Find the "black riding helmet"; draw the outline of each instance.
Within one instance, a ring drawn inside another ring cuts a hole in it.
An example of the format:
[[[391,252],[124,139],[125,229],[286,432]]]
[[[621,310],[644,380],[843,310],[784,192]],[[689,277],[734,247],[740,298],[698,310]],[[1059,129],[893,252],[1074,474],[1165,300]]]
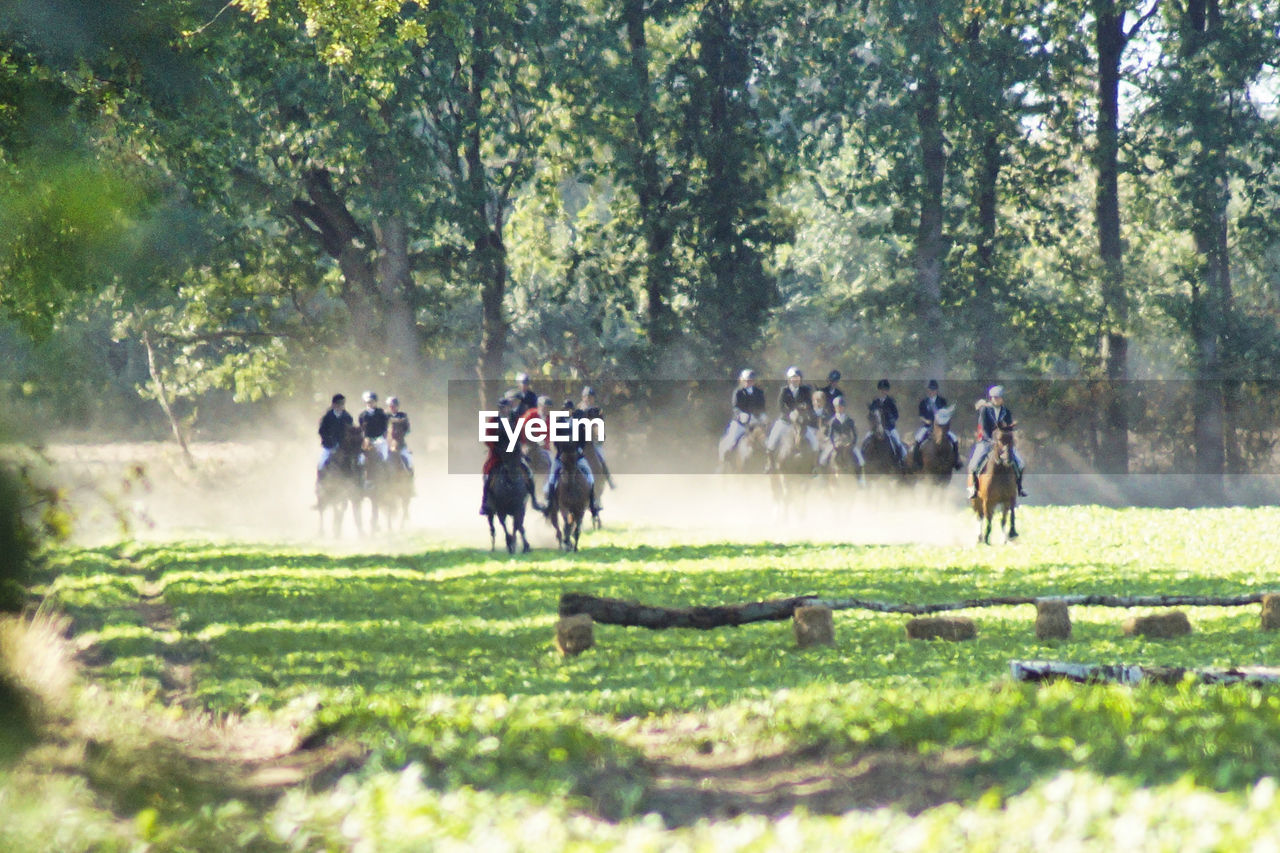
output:
[[[829,372],[827,379],[828,379],[828,382],[833,383],[839,381],[842,377],[842,376],[839,370],[834,369]]]
[[[890,387],[890,382],[886,379],[882,379],[878,381],[877,386],[877,390],[888,390]]]

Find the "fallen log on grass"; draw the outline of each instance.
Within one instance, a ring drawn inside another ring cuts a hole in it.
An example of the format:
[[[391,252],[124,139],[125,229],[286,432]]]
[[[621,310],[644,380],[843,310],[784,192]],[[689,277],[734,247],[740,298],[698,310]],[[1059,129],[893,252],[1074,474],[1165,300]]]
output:
[[[1280,668],[1270,667],[1209,668],[1198,669],[1170,666],[1115,664],[1091,664],[1043,661],[1015,661],[1010,662],[1011,674],[1016,681],[1035,682],[1055,680],[1066,680],[1079,683],[1105,683],[1136,684],[1144,682],[1175,684],[1189,678],[1204,684],[1233,683],[1270,684],[1280,683]]]
[[[1156,595],[1140,596],[1093,595],[1038,596],[1010,596],[979,598],[932,604],[898,604],[851,598],[829,598],[806,596],[731,605],[667,608],[642,605],[638,603],[577,593],[562,593],[559,605],[560,617],[586,613],[597,623],[658,629],[691,628],[702,630],[766,621],[791,619],[797,606],[822,606],[834,610],[862,609],[877,612],[909,614],[915,616],[948,611],[998,606],[1031,605],[1052,601],[1071,606],[1139,607],[1210,606],[1241,606],[1261,602],[1265,592],[1233,596]]]

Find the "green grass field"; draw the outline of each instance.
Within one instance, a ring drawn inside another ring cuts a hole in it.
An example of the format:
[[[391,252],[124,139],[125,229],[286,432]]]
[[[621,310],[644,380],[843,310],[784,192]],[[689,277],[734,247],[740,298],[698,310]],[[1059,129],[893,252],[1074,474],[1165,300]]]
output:
[[[0,774],[0,850],[261,847],[267,849],[417,849],[455,846],[506,849],[809,849],[832,846],[914,850],[1044,849],[1046,844],[1159,849],[1232,849],[1280,839],[1280,803],[1272,777],[1280,766],[1280,687],[1018,685],[1008,678],[1008,661],[1019,658],[1205,666],[1276,663],[1280,635],[1260,632],[1258,607],[1187,609],[1196,632],[1176,640],[1122,637],[1123,610],[1073,607],[1071,641],[1036,641],[1031,606],[973,611],[979,638],[965,643],[907,641],[901,616],[847,610],[836,614],[836,647],[797,651],[785,621],[700,632],[596,626],[596,648],[567,661],[551,645],[559,594],[579,591],[667,606],[730,603],[806,594],[921,603],[1000,594],[1230,594],[1279,588],[1280,509],[1182,511],[1028,508],[1020,518],[1021,541],[997,547],[722,544],[681,545],[678,531],[625,527],[585,535],[578,555],[541,551],[515,558],[442,542],[405,542],[393,554],[335,553],[293,547],[172,542],[55,551],[42,571],[45,609],[68,615],[84,670],[64,717],[99,719],[88,761],[59,760],[50,746],[29,748]],[[280,732],[346,755],[347,762],[270,791],[227,781],[245,767],[183,752],[184,730],[202,709],[237,721],[226,727]]]

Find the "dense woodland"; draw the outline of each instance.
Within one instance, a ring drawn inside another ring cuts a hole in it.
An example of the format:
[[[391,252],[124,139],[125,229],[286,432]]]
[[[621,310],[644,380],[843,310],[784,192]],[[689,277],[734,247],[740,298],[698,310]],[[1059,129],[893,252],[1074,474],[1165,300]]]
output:
[[[1187,448],[1201,474],[1241,471],[1269,456],[1276,403],[1280,274],[1280,1],[831,0],[575,0],[328,3],[321,0],[7,0],[0,8],[0,382],[18,420],[76,424],[162,422],[156,395],[190,419],[198,403],[247,402],[325,388],[333,375],[495,379],[523,366],[552,378],[729,377],[747,363],[774,377],[789,363],[856,376],[1077,380],[1023,406],[1069,406],[1079,454],[1107,470],[1129,470],[1142,423],[1157,419],[1172,448]],[[1127,380],[1197,380],[1163,388],[1159,404],[1142,405]]]

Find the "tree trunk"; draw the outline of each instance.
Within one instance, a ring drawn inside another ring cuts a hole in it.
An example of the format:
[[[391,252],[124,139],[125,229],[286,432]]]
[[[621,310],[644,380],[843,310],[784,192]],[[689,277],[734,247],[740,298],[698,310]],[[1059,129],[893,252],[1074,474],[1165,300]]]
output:
[[[918,325],[925,337],[920,350],[924,355],[926,372],[932,376],[944,377],[946,368],[945,335],[941,303],[944,246],[943,233],[944,212],[945,144],[940,114],[941,104],[940,85],[935,68],[925,64],[917,91],[916,117],[920,139],[921,173],[921,194],[914,257]],[[933,46],[939,25],[936,9],[928,24],[930,32],[936,35],[928,41]]]
[[[819,605],[834,610],[860,609],[878,612],[914,615],[999,606],[1035,605],[1040,602],[1055,601],[1071,606],[1138,607],[1211,606],[1244,606],[1261,602],[1266,593],[1259,592],[1233,596],[1167,595],[1127,596],[1085,594],[1047,597],[1027,596],[1001,596],[928,604],[898,604],[851,598],[829,598],[806,596],[730,605],[672,608],[646,606],[638,603],[577,593],[561,594],[558,613],[562,617],[585,613],[598,623],[655,629],[680,628],[709,629],[791,618],[796,607]]]
[[[1036,682],[1061,679],[1081,683],[1107,683],[1136,684],[1141,682],[1171,684],[1178,684],[1188,677],[1202,684],[1238,683],[1269,684],[1280,682],[1280,668],[1264,667],[1246,667],[1223,669],[1191,669],[1174,666],[1133,665],[1123,664],[1091,664],[1039,661],[1010,661],[1010,668],[1013,680]]]
[[[409,298],[413,285],[408,254],[408,228],[402,216],[394,213],[375,225],[375,235],[379,247],[377,275],[383,325],[383,345],[390,361],[390,377],[396,385],[410,381],[419,374],[419,339],[413,310]]]
[[[1129,304],[1124,282],[1123,251],[1118,191],[1119,113],[1119,89],[1122,55],[1128,39],[1124,29],[1124,13],[1116,9],[1115,0],[1094,0],[1098,85],[1098,110],[1095,156],[1097,175],[1095,213],[1099,253],[1103,266],[1101,292],[1104,320],[1098,343],[1099,355],[1107,381],[1101,401],[1100,440],[1097,468],[1106,473],[1127,473],[1129,468],[1128,419],[1126,396]]]
[[[488,402],[496,395],[503,376],[503,364],[509,329],[504,307],[507,273],[506,247],[503,238],[504,212],[489,190],[487,172],[483,161],[481,127],[484,88],[494,59],[492,54],[480,47],[485,44],[485,35],[479,23],[472,35],[476,50],[471,60],[469,85],[465,107],[465,158],[467,170],[468,203],[472,210],[471,224],[474,272],[481,290],[481,340],[477,369],[482,403]]]
[[[978,171],[977,192],[978,228],[974,277],[976,314],[974,326],[975,342],[974,363],[980,377],[995,380],[999,367],[998,339],[993,306],[995,294],[995,244],[997,224],[998,183],[1002,154],[1000,140],[996,131],[989,127],[984,130]]]
[[[651,348],[658,352],[674,341],[676,324],[670,305],[673,272],[671,253],[674,235],[669,219],[670,212],[659,169],[655,138],[655,121],[651,95],[651,82],[645,25],[648,12],[646,0],[628,0],[623,9],[636,107],[633,114],[635,173],[633,185],[638,197],[640,217],[646,240],[645,279],[644,285],[646,297],[645,326]]]
[[[168,421],[175,439],[181,447],[186,465],[193,470],[196,466],[195,461],[182,430],[170,405],[166,388],[158,366],[149,332],[144,331],[142,338],[146,352],[149,372],[156,394],[157,400],[163,411]]]

